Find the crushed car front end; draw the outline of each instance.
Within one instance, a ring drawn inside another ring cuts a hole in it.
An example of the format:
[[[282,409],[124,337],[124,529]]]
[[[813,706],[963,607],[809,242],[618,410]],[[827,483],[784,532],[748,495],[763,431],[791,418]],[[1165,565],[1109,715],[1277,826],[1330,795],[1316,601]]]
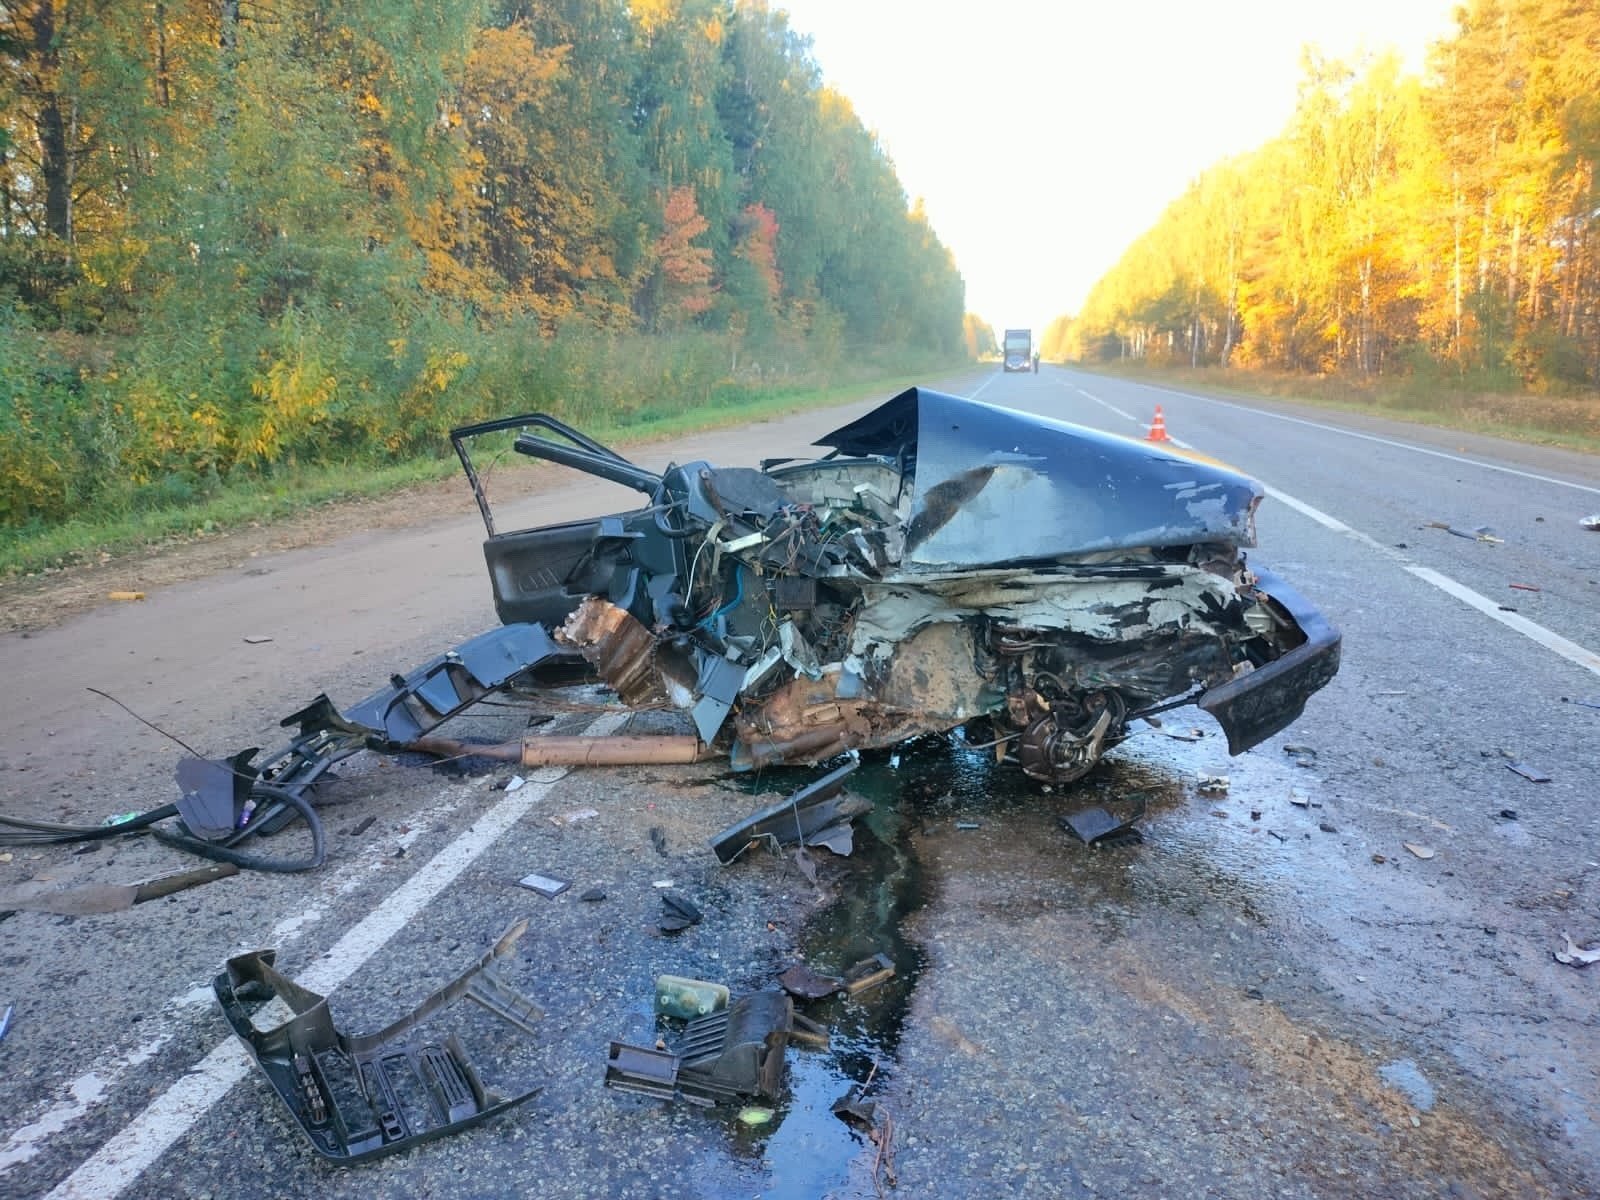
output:
[[[825,457],[745,468],[693,462],[650,473],[550,417],[530,414],[452,433],[490,530],[484,549],[501,620],[539,624],[634,706],[674,705],[690,712],[700,739],[728,752],[735,767],[821,762],[845,750],[888,747],[916,735],[965,727],[1001,747],[1033,778],[1061,783],[1084,775],[1139,715],[1193,701],[1217,718],[1237,754],[1286,727],[1338,669],[1340,635],[1298,592],[1246,562],[1261,487],[1231,470],[1143,443],[915,387],[820,440]],[[477,435],[509,430],[518,451],[624,484],[646,496],[640,508],[575,523],[500,533],[467,446]]]

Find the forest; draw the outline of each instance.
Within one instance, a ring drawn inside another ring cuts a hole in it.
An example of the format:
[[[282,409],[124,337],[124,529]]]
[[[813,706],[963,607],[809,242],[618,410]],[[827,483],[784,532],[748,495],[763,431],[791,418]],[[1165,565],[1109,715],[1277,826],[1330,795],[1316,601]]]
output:
[[[1053,321],[1043,340],[1047,356],[1093,360],[1136,359],[1367,379],[1395,375],[1492,390],[1581,394],[1600,385],[1600,202],[1594,181],[1600,154],[1600,8],[1590,0],[1470,0],[1457,10],[1454,33],[1432,47],[1424,77],[1405,74],[1392,56],[1350,66],[1308,53],[1297,108],[1284,132],[1265,146],[1207,169],[1094,287],[1079,313]]]
[[[803,38],[761,0],[7,0],[0,8],[0,526],[0,537],[97,512],[186,503],[235,482],[311,464],[371,464],[442,452],[453,422],[538,409],[580,422],[705,405],[730,392],[823,379],[840,366],[864,362],[883,372],[961,356],[974,339],[957,267],[847,99],[825,84]]]

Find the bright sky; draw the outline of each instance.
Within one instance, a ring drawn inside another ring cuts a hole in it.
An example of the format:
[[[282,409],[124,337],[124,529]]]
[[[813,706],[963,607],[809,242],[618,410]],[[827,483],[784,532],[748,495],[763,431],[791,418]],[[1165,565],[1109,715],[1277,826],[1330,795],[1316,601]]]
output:
[[[1414,71],[1421,69],[1428,43],[1451,33],[1454,0],[995,0],[961,5],[924,0],[771,0],[790,14],[791,27],[813,38],[813,54],[827,81],[847,96],[890,153],[909,197],[922,196],[931,220],[967,280],[967,306],[996,328],[1028,326],[1039,332],[1055,316],[1077,310],[1091,286],[1204,168],[1227,156],[1255,148],[1281,131],[1294,109],[1303,45],[1314,44],[1334,58],[1395,47]]]

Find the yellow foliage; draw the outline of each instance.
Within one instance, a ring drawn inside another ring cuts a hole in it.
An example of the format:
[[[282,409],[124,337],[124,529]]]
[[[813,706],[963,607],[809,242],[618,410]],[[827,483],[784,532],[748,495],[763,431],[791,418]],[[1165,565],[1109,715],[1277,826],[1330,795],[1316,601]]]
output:
[[[326,420],[338,388],[337,379],[316,362],[309,362],[300,354],[292,360],[278,359],[251,382],[252,394],[264,402],[254,429],[245,431],[240,441],[243,452],[266,462],[277,461],[297,434]]]

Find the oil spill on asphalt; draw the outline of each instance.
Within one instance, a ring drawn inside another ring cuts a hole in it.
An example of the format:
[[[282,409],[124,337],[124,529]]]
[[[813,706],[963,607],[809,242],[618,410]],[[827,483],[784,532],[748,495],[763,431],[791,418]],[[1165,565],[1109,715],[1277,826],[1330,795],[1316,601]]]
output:
[[[856,826],[855,845],[838,898],[809,922],[800,947],[804,961],[819,973],[840,973],[851,964],[881,951],[897,965],[894,979],[854,1000],[838,998],[798,1006],[831,1032],[828,1051],[798,1048],[789,1053],[787,1091],[767,1125],[745,1127],[731,1108],[724,1113],[732,1149],[762,1170],[764,1198],[810,1198],[847,1185],[852,1162],[873,1148],[832,1113],[831,1105],[856,1085],[868,1083],[866,1099],[895,1076],[897,1047],[925,956],[903,930],[927,900],[937,874],[911,851],[916,834],[940,827],[1004,827],[1007,834],[1058,839],[1061,880],[1085,902],[1105,905],[1112,926],[1118,910],[1164,905],[1189,914],[1219,904],[1254,924],[1263,924],[1272,889],[1304,874],[1309,856],[1296,843],[1318,830],[1314,774],[1266,753],[1228,760],[1222,740],[1211,734],[1192,744],[1148,735],[1130,741],[1079,783],[1045,792],[1013,766],[998,767],[991,750],[968,747],[958,736],[923,738],[893,754],[867,755],[848,786],[875,806]],[[1060,816],[1091,804],[1122,812],[1143,801],[1145,845],[1104,850],[1084,848],[1056,823]],[[751,793],[782,795],[812,780],[815,771],[775,770],[739,780]],[[1195,782],[1200,772],[1228,773],[1230,790],[1217,796],[1198,796]]]

